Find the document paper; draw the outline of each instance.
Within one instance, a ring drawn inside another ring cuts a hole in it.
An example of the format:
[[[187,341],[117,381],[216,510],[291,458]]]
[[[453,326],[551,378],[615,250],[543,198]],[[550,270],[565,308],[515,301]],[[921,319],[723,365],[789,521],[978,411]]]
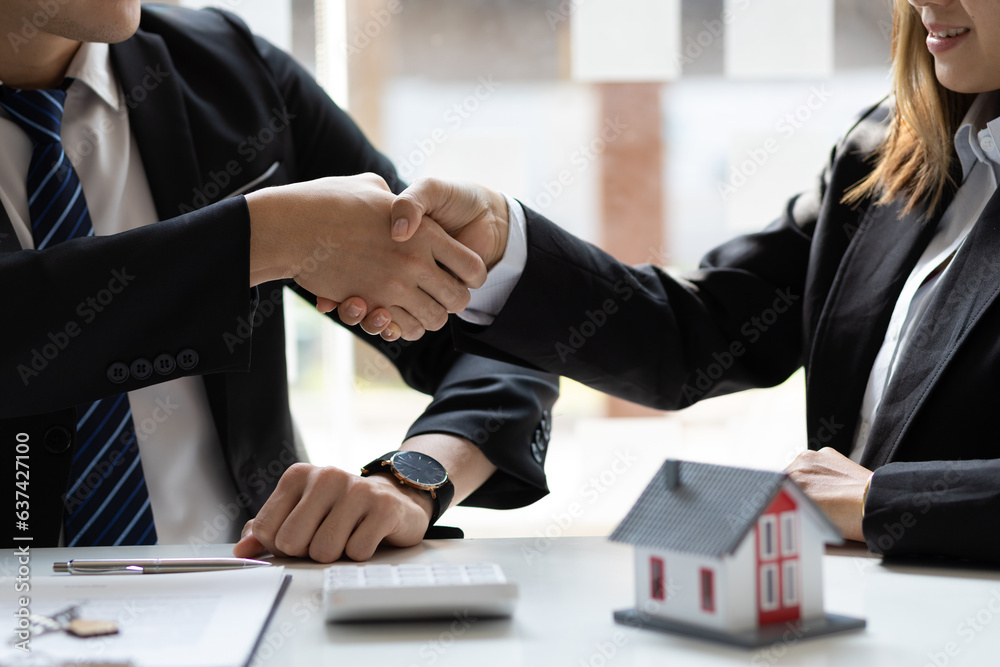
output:
[[[271,566],[240,570],[169,574],[85,575],[57,575],[32,577],[30,594],[32,613],[51,615],[73,604],[80,604],[80,618],[115,621],[120,629],[117,635],[81,639],[62,632],[53,632],[31,637],[29,653],[17,650],[8,643],[0,649],[0,664],[37,663],[50,657],[54,664],[132,663],[136,667],[244,667],[248,662],[283,587],[284,568]],[[12,608],[4,613],[5,618],[12,619]]]

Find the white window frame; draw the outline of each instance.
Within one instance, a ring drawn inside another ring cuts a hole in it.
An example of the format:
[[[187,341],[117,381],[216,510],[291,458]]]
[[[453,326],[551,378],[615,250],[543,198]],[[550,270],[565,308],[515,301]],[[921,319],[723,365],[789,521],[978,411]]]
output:
[[[760,583],[759,602],[761,611],[774,611],[780,609],[780,589],[778,565],[774,563],[763,565],[759,568]],[[773,585],[771,600],[769,603],[767,594],[768,588],[767,584],[769,571]]]
[[[760,560],[772,560],[776,558],[778,554],[778,546],[776,543],[778,538],[777,529],[777,522],[774,515],[766,515],[761,517],[758,523],[759,549],[759,554]],[[770,532],[770,540],[767,539],[769,532]]]
[[[788,511],[780,514],[780,544],[782,557],[797,556],[798,552],[797,546],[798,540],[798,511]]]
[[[792,607],[800,605],[799,596],[798,559],[792,559],[782,562],[782,583],[781,587],[782,595],[782,605],[785,607]]]

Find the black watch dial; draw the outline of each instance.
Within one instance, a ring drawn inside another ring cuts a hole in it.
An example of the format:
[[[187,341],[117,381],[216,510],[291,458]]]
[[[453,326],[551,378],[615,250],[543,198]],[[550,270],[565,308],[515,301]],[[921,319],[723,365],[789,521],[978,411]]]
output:
[[[447,475],[445,469],[439,462],[430,457],[415,451],[401,451],[394,454],[391,461],[393,467],[399,475],[414,483],[431,487],[436,487],[447,481]]]

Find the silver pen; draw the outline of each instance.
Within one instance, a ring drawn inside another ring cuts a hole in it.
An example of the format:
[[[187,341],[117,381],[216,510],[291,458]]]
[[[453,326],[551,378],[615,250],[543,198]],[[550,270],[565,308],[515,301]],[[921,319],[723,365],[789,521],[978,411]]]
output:
[[[123,573],[146,574],[172,573],[240,569],[272,565],[267,561],[230,557],[221,558],[146,558],[124,559],[76,559],[63,562],[54,562],[53,567],[54,572],[74,574],[119,574]]]

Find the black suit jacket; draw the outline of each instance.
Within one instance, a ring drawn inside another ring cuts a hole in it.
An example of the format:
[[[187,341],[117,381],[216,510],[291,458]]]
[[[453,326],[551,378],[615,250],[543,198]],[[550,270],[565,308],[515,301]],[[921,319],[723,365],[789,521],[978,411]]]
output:
[[[883,137],[890,108],[882,104],[866,113],[832,152],[827,166],[811,191],[791,199],[780,217],[764,231],[733,240],[708,253],[698,270],[676,280],[653,266],[630,267],[570,235],[532,211],[528,211],[528,260],[522,279],[492,326],[461,325],[459,347],[565,375],[623,398],[666,410],[680,409],[700,399],[748,388],[777,385],[804,364],[807,378],[808,444],[814,450],[828,445],[847,455],[851,449],[867,380],[901,288],[933,234],[938,218],[921,213],[900,217],[900,205],[848,207],[840,202],[845,191],[871,171],[870,155]],[[875,471],[862,524],[870,549],[888,555],[931,555],[1000,560],[1000,449],[995,420],[1000,403],[1000,199],[994,196],[946,274],[900,364],[871,429],[863,465]]]
[[[0,375],[0,437],[12,468],[4,483],[12,496],[17,438],[30,444],[29,532],[36,546],[56,543],[75,429],[74,405],[186,375],[203,375],[212,412],[240,504],[254,515],[295,457],[287,391],[281,284],[269,283],[248,291],[249,221],[245,200],[230,193],[328,176],[376,172],[397,192],[404,187],[388,160],[373,148],[357,127],[289,56],[253,36],[239,20],[222,12],[144,7],[137,35],[111,48],[112,62],[126,96],[129,115],[161,223],[113,236],[73,240],[43,251],[21,250],[7,220],[0,227],[0,281],[7,287],[0,341],[4,361]],[[446,330],[414,342],[378,343],[412,387],[434,395],[433,402],[407,435],[443,431],[473,440],[501,470],[465,502],[492,508],[527,504],[547,493],[542,465],[549,435],[550,408],[557,395],[557,377],[457,352]],[[154,361],[164,353],[172,361],[143,379],[122,370],[138,359]],[[116,270],[121,276],[109,304],[94,307],[87,300],[107,290]],[[289,282],[304,298],[315,298]]]

